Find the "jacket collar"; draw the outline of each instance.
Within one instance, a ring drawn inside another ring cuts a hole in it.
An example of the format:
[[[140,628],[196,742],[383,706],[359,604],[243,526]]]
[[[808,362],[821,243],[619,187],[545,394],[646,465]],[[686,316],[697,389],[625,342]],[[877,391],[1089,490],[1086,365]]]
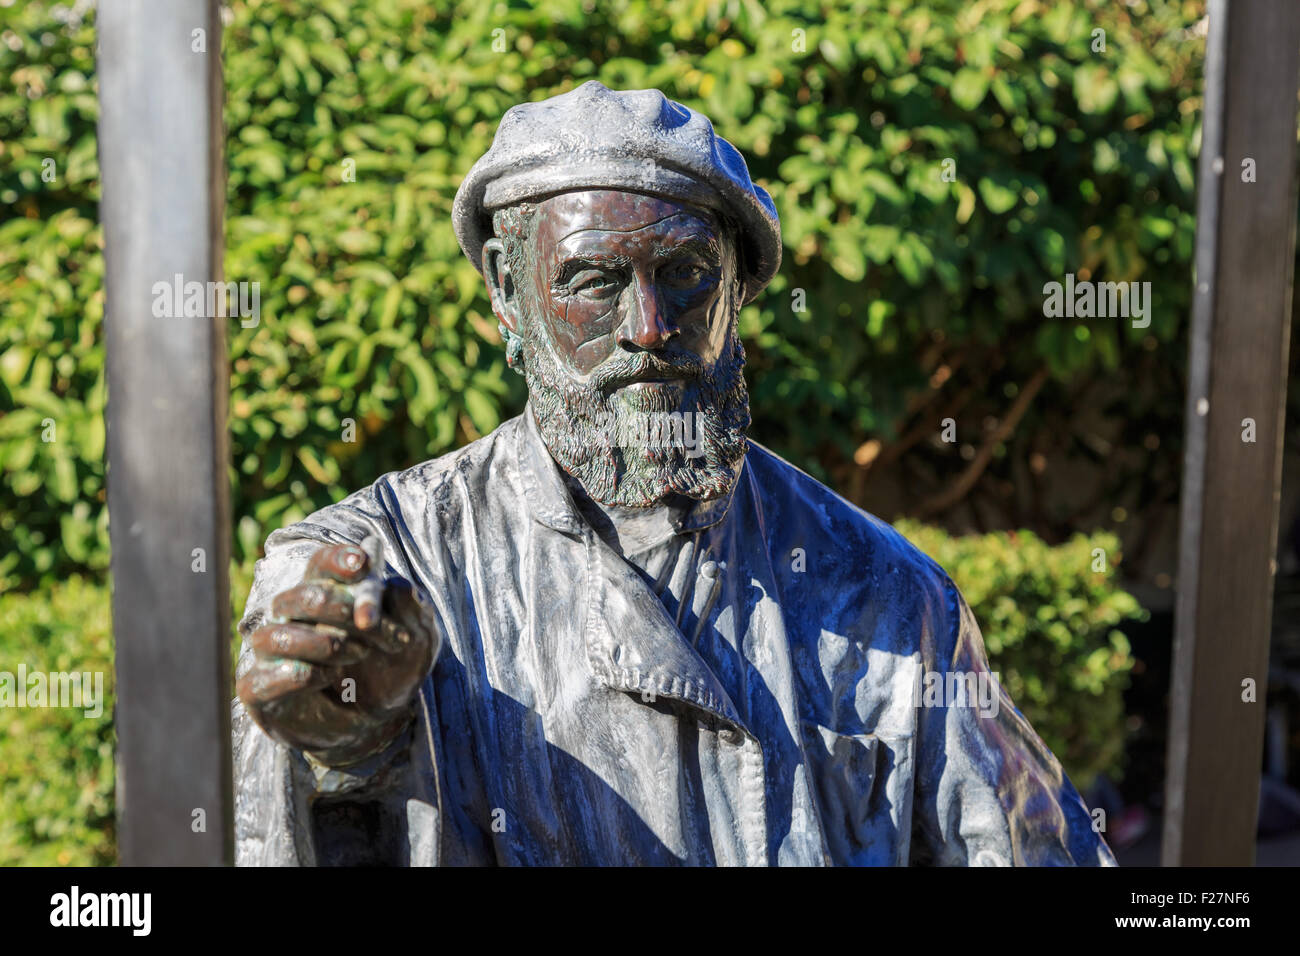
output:
[[[610,688],[639,695],[648,705],[663,697],[684,702],[725,721],[736,729],[749,733],[734,704],[710,668],[670,618],[657,596],[633,568],[591,531],[586,536],[587,571],[583,631],[589,661],[597,678]]]
[[[581,534],[586,526],[565,485],[558,466],[546,448],[535,420],[532,404],[528,402],[516,431],[518,469],[525,494],[524,506],[535,520],[554,530],[569,534]]]
[[[564,482],[560,468],[547,449],[536,422],[532,403],[528,402],[522,415],[522,421],[516,431],[518,468],[526,496],[526,506],[534,519],[552,529],[568,534],[580,534],[589,526],[574,503]],[[678,534],[690,533],[715,525],[727,515],[739,478],[724,495],[710,501],[699,501],[673,521]]]

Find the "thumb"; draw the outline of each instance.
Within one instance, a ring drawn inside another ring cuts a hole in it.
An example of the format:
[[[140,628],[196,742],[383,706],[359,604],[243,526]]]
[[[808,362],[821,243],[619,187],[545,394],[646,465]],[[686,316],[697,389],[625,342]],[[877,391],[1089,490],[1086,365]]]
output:
[[[381,537],[372,534],[366,537],[360,544],[368,559],[369,575],[355,586],[354,621],[357,628],[364,631],[372,628],[379,623],[381,615],[381,605],[383,586],[382,580],[385,567],[383,556],[383,543]]]

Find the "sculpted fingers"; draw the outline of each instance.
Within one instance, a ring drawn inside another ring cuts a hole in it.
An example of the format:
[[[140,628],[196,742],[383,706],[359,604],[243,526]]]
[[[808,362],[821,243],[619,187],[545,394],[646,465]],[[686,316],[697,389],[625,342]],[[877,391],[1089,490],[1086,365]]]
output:
[[[346,630],[328,625],[314,625],[294,623],[272,623],[257,629],[250,636],[250,643],[255,653],[264,658],[290,658],[317,664],[342,665],[354,663],[365,656],[367,648],[349,635]]]
[[[366,631],[374,627],[381,620],[381,604],[383,589],[383,582],[373,575],[360,581],[355,587],[355,599],[353,613],[353,624],[358,630]]]
[[[374,627],[380,617],[380,599],[384,585],[374,570],[382,568],[382,546],[377,536],[371,535],[360,545],[336,545],[323,547],[316,551],[309,560],[304,579],[305,584],[319,582],[349,585],[348,594],[350,613],[348,622],[337,620],[336,608],[331,604],[328,608],[335,623],[346,624],[362,631]],[[293,611],[310,614],[311,608],[293,604],[294,599],[287,597],[285,609],[292,612],[287,616],[294,617]],[[309,601],[318,597],[311,591],[302,591],[297,596],[298,601]]]
[[[377,633],[365,635],[380,649],[391,654],[410,655],[432,643],[432,627],[430,618],[412,585],[403,578],[389,581],[383,595],[383,617]]]
[[[382,539],[377,535],[367,535],[361,544],[360,548],[366,556],[367,564],[373,573],[357,583],[355,592],[354,623],[357,628],[364,631],[373,627],[379,622],[381,615],[381,604],[384,587],[380,575],[384,568],[383,546]]]
[[[385,613],[379,622],[378,626],[362,633],[361,638],[370,646],[387,655],[399,655],[408,652],[418,641],[421,632],[405,621],[390,613]]]
[[[270,619],[248,636],[254,663],[239,679],[238,694],[256,723],[281,743],[309,753],[331,765],[359,759],[411,721],[411,698],[428,673],[437,645],[431,617],[411,583],[401,578],[382,579],[373,569],[384,568],[381,543],[369,538],[361,547],[344,545],[321,547],[311,558],[303,581],[271,598]]]
[[[273,598],[271,606],[272,617],[278,621],[301,621],[326,624],[345,629],[353,627],[353,596],[348,586],[328,580],[305,581],[282,592]]]
[[[259,711],[284,697],[329,686],[333,681],[329,672],[323,667],[299,660],[257,657],[249,670],[239,678],[237,689],[239,697],[250,710]]]
[[[340,669],[297,660],[255,657],[253,666],[239,679],[237,687],[239,698],[258,725],[276,741],[291,748],[323,755],[330,763],[343,762],[371,748],[379,728],[374,715],[340,697],[338,691]],[[275,642],[275,636],[263,637],[258,640]]]
[[[309,560],[305,574],[305,580],[331,580],[346,584],[356,583],[368,573],[370,565],[366,554],[360,547],[353,545],[328,545],[317,550]]]

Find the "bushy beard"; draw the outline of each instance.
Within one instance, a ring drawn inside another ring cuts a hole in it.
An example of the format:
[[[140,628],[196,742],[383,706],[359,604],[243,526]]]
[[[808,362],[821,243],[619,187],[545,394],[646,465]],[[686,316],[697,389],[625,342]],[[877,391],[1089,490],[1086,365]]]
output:
[[[721,498],[734,486],[747,450],[745,432],[750,423],[748,396],[743,376],[744,352],[733,322],[724,353],[713,365],[705,365],[694,355],[669,348],[655,352],[618,353],[599,366],[586,382],[576,382],[555,358],[542,322],[523,322],[523,368],[539,430],[552,458],[581,484],[590,497],[605,506],[650,507],[675,494],[701,500]],[[677,383],[652,383],[633,390],[623,387],[649,374],[670,375],[685,381]]]

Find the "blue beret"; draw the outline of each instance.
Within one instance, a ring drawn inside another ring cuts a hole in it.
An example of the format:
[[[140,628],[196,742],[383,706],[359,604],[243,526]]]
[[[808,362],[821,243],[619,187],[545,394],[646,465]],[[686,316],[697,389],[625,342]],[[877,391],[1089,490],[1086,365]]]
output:
[[[657,90],[614,91],[593,80],[568,93],[511,108],[503,116],[490,150],[472,167],[455,196],[452,222],[463,252],[481,273],[481,247],[493,234],[491,216],[498,209],[568,191],[587,189],[619,189],[654,195],[729,214],[740,225],[745,275],[744,302],[752,301],[774,276],[782,260],[779,220],[769,193],[751,181],[743,156],[729,143],[716,134],[708,117],[670,100]]]

